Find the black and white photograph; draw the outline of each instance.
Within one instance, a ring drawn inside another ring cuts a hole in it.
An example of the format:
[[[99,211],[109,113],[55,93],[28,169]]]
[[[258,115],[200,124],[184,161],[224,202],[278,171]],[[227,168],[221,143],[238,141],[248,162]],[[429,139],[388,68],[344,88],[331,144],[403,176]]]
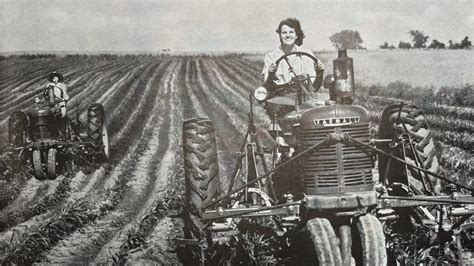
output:
[[[474,265],[474,4],[473,0],[239,0],[0,0],[0,239],[0,265],[348,265]]]

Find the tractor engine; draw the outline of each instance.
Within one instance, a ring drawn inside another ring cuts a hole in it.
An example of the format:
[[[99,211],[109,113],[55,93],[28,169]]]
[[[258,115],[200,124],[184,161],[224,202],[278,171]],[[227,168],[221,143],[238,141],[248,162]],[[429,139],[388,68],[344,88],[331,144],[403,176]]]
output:
[[[44,97],[46,101],[46,105],[39,107],[39,99],[36,99],[36,108],[29,112],[28,113],[29,118],[30,122],[30,137],[32,141],[35,141],[47,139],[54,139],[58,137],[59,133],[59,128],[57,119],[56,115],[55,102],[54,88],[50,85],[44,92]]]
[[[42,107],[44,108],[35,109],[27,113],[29,117],[30,123],[30,137],[33,142],[44,139],[53,139],[57,138],[58,134],[58,129],[56,125],[56,119],[54,113],[52,109],[48,107]]]
[[[321,149],[315,150],[309,153],[300,163],[301,179],[303,183],[304,191],[305,195],[339,195],[354,192],[369,191],[373,191],[373,177],[372,173],[373,165],[373,160],[370,152],[367,148],[348,145],[341,142],[333,142]],[[297,150],[301,152],[307,149],[325,139],[331,134],[336,135],[346,134],[364,143],[369,143],[370,138],[369,129],[369,119],[367,111],[363,108],[358,106],[340,105],[331,105],[312,109],[302,114],[296,141],[298,144]]]

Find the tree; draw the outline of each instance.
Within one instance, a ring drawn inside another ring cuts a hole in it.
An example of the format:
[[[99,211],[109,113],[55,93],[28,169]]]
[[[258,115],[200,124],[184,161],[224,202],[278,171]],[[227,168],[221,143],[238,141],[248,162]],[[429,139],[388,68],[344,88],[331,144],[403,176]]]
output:
[[[423,35],[425,34],[421,31],[415,30],[410,30],[409,33],[411,35],[413,42],[413,48],[426,48],[426,44],[429,38],[429,36]]]
[[[449,44],[448,48],[451,49],[467,49],[471,48],[472,44],[470,40],[469,42],[468,36],[464,36],[466,37],[461,41],[461,43],[454,42],[451,40],[449,40]]]
[[[360,36],[360,35],[357,31],[347,30],[343,30],[343,31],[336,33],[335,33],[329,38],[331,42],[332,42],[336,49],[366,49],[360,45],[364,42],[363,41]]]
[[[381,49],[394,49],[396,48],[393,44],[389,45],[388,42],[383,42],[385,43],[379,46]]]
[[[471,41],[468,40],[468,36],[464,36],[466,37],[461,41],[460,48],[463,49],[468,49],[470,48],[472,44],[471,45]]]
[[[440,42],[436,39],[434,39],[430,45],[429,44],[428,48],[439,49],[445,49],[445,44]]]
[[[401,49],[411,49],[412,47],[412,45],[408,42],[404,42],[400,41],[398,45],[398,48]]]
[[[456,44],[452,41],[454,40],[449,40],[448,42],[449,44],[448,48],[451,49],[457,49],[456,46],[457,45],[459,44]]]

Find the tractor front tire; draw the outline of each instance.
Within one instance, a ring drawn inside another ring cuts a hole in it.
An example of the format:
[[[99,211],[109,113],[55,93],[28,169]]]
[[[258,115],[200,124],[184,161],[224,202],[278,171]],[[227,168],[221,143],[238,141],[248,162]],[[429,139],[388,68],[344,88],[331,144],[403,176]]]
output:
[[[401,145],[394,149],[387,144],[381,146],[383,151],[390,153],[412,165],[417,166],[416,161],[420,162],[418,167],[425,169],[433,173],[438,174],[440,170],[436,149],[428,123],[421,110],[413,105],[392,105],[385,108],[382,114],[382,122],[379,131],[379,139],[397,139],[402,137],[402,133],[408,135],[414,144],[415,152],[411,151],[410,147],[405,148],[406,157],[404,158],[402,147]],[[387,156],[379,155],[379,173],[381,178],[386,179],[391,183],[411,184],[414,189],[416,194],[425,190],[422,184],[422,178],[425,177],[432,185],[432,187],[427,188],[437,194],[441,191],[441,181],[434,177],[412,168],[406,167],[403,163],[393,160]]]
[[[51,181],[52,180],[56,179],[57,169],[57,152],[56,148],[50,148],[48,151],[47,165],[48,173],[48,177]]]
[[[98,156],[99,162],[101,162],[109,159],[109,148],[108,135],[106,125],[105,114],[105,110],[101,104],[96,103],[91,105],[88,109],[87,120],[87,134],[89,139],[93,144],[96,148],[100,155]]]
[[[220,185],[218,167],[217,148],[215,136],[215,129],[211,121],[204,118],[197,118],[188,120],[183,123],[183,143],[186,196],[186,200],[184,217],[185,227],[184,229],[186,238],[201,241],[205,240],[204,225],[202,218],[203,211],[202,207],[218,196],[220,192]],[[194,256],[204,260],[200,250],[193,249]]]
[[[342,265],[342,260],[341,253],[337,238],[333,228],[330,223],[328,219],[324,218],[313,218],[306,223],[306,228],[313,243],[315,251],[317,255],[319,265]]]
[[[387,255],[384,232],[381,223],[375,216],[368,214],[358,217],[355,230],[352,235],[354,237],[352,249],[353,249],[353,257],[355,258],[357,265],[387,265]]]
[[[32,158],[33,166],[35,174],[36,179],[41,180],[45,180],[46,176],[44,171],[43,168],[43,164],[42,151],[38,149],[35,149],[32,154]]]

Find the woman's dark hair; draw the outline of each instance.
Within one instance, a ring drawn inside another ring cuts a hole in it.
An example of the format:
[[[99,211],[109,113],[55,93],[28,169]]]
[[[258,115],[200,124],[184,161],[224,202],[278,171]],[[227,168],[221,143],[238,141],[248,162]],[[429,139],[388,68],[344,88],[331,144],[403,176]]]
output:
[[[295,31],[297,38],[295,42],[295,44],[299,46],[303,44],[303,40],[305,37],[305,36],[301,28],[300,22],[298,19],[294,18],[288,18],[286,19],[281,21],[276,31],[279,35],[281,33],[281,29],[283,25],[285,25],[295,29]]]

